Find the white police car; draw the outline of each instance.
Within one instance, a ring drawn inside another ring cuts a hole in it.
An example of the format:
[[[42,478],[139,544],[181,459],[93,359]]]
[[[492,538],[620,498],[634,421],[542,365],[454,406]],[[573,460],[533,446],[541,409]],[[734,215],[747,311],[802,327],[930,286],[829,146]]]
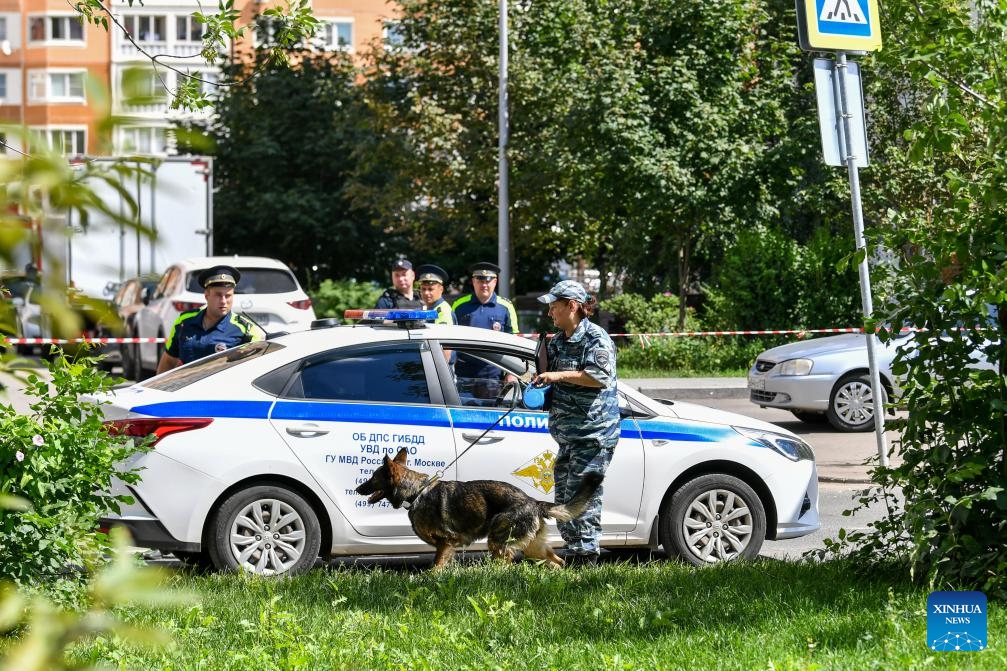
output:
[[[156,435],[153,451],[135,457],[131,466],[142,468],[142,481],[131,488],[117,483],[116,492],[133,494],[136,502],[104,520],[104,525],[126,525],[138,545],[170,551],[186,561],[271,575],[305,571],[321,556],[425,552],[431,549],[412,534],[406,511],[393,509],[386,501],[374,506],[354,491],[387,456],[407,447],[410,467],[432,474],[443,470],[445,479],[506,481],[545,501],[553,497],[552,470],[557,447],[547,431],[547,413],[519,405],[508,414],[518,385],[500,385],[501,378],[528,382],[535,373],[535,341],[489,330],[413,322],[331,327],[323,321],[311,330],[239,346],[115,392],[104,409],[111,429],[131,435]],[[605,481],[602,545],[610,548],[657,547],[697,565],[757,556],[764,539],[787,539],[819,529],[817,472],[812,449],[796,435],[765,422],[686,403],[662,403],[621,387],[622,436]],[[462,374],[481,369],[479,380]],[[553,528],[556,546],[563,542]]]

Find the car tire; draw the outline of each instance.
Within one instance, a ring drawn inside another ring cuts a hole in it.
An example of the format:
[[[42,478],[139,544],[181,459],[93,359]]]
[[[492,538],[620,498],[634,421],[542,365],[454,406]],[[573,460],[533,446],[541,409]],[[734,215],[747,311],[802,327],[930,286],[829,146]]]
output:
[[[826,414],[828,421],[835,429],[845,432],[866,432],[874,429],[875,405],[869,376],[864,373],[850,373],[840,379],[835,385],[830,395],[828,408]],[[881,405],[886,401],[883,397]]]
[[[821,412],[816,412],[792,410],[791,412],[795,418],[804,423],[813,424],[822,424],[828,421],[826,414]]]
[[[724,474],[709,474],[690,480],[662,504],[659,520],[659,540],[669,556],[675,555],[697,567],[741,559],[753,559],[758,556],[766,535],[766,513],[761,500],[752,488],[739,478]]]
[[[219,569],[229,571],[244,571],[264,576],[293,575],[311,569],[319,555],[321,534],[318,516],[305,499],[297,493],[281,486],[261,485],[239,491],[225,500],[213,517],[209,531],[208,550],[214,565]],[[276,529],[275,520],[282,525]]]

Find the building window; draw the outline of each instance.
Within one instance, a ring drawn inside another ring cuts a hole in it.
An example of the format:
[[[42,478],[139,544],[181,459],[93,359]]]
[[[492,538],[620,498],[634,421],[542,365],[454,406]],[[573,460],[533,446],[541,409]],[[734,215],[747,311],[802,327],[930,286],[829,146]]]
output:
[[[348,50],[353,48],[353,22],[346,20],[333,20],[331,21],[323,21],[318,30],[317,37],[321,42],[323,47],[328,50]]]
[[[120,80],[120,86],[123,100],[128,104],[147,104],[162,102],[166,99],[166,88],[169,84],[168,71],[156,72],[149,68],[136,67],[124,70]]]
[[[0,73],[0,100],[6,100],[7,96],[7,77],[6,73]]]
[[[167,17],[163,15],[125,15],[122,20],[123,25],[130,36],[139,43],[162,43],[166,41],[167,37],[166,29]]]
[[[396,21],[385,21],[383,25],[383,41],[386,47],[401,47],[404,43],[404,37],[402,31],[400,22]]]
[[[72,15],[48,16],[35,16],[29,17],[29,42],[47,42],[84,43],[84,29],[79,17]]]
[[[85,89],[84,85],[85,71],[67,71],[63,72],[41,71],[30,71],[28,83],[29,93],[29,100],[33,102],[85,102]]]
[[[120,153],[131,154],[153,154],[162,155],[166,153],[166,129],[158,127],[121,127],[119,131],[118,149]]]
[[[176,41],[183,42],[198,43],[202,41],[204,32],[204,24],[197,21],[189,14],[184,16],[176,16]]]
[[[86,153],[86,130],[64,129],[45,129],[45,137],[52,149],[65,155],[81,155]]]
[[[0,41],[8,40],[7,21],[7,16],[0,16]]]

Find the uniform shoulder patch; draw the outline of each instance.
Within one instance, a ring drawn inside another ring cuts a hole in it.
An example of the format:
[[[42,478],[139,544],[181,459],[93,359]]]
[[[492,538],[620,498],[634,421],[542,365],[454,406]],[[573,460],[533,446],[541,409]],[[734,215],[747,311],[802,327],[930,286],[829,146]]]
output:
[[[597,352],[595,356],[595,359],[599,367],[600,367],[608,371],[611,363],[611,358],[607,350],[602,349]]]

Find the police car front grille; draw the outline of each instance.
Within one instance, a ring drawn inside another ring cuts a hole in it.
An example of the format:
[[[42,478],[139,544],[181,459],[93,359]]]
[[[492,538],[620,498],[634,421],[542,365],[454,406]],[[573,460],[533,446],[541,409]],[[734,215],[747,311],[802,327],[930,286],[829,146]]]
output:
[[[757,360],[754,366],[757,372],[764,373],[774,368],[776,364],[772,362],[764,360]]]
[[[768,403],[773,401],[777,395],[775,392],[771,392],[759,390],[750,390],[750,400],[755,403]]]

